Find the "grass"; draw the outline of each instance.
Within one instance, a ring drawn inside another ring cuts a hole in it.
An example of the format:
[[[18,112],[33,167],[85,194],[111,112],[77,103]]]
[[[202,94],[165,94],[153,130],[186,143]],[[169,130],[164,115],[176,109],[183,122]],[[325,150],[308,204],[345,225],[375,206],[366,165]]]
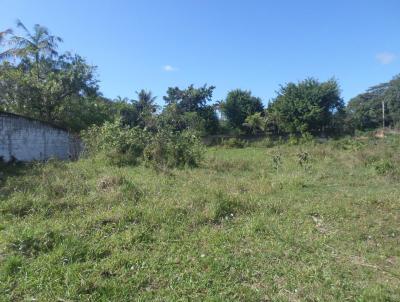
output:
[[[45,164],[2,166],[0,193],[0,301],[260,301],[400,301],[400,140],[397,135],[380,140],[370,139],[344,139],[327,143],[289,146],[232,148],[208,148],[205,163],[197,169],[174,170],[161,174],[144,167],[112,167],[91,158],[70,163],[53,161]]]

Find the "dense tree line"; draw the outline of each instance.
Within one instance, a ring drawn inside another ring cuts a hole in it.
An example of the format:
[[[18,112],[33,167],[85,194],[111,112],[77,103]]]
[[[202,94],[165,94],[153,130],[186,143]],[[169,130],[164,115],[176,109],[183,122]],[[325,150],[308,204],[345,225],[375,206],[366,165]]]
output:
[[[199,87],[190,86],[186,88],[170,87],[163,98],[164,107],[158,106],[156,97],[149,91],[143,90],[137,91],[135,99],[121,98],[114,100],[107,99],[100,93],[96,76],[96,67],[89,65],[85,59],[76,54],[66,53],[58,53],[58,45],[63,39],[51,34],[47,28],[36,24],[32,31],[28,30],[21,21],[17,21],[18,33],[10,29],[0,32],[0,44],[2,48],[0,55],[0,110],[17,113],[53,123],[76,132],[86,129],[93,125],[101,125],[118,119],[121,125],[154,131],[160,128],[166,128],[177,131],[193,130],[203,135],[223,133],[245,134],[294,135],[338,135],[352,132],[357,129],[362,130],[376,129],[383,124],[382,111],[383,105],[386,113],[384,122],[387,127],[400,127],[400,75],[395,77],[391,81],[370,88],[350,101],[347,106],[342,99],[338,82],[334,79],[323,82],[310,78],[281,86],[275,98],[271,100],[265,109],[261,98],[252,95],[251,91],[236,89],[229,92],[223,101],[212,100],[215,87],[206,85]]]

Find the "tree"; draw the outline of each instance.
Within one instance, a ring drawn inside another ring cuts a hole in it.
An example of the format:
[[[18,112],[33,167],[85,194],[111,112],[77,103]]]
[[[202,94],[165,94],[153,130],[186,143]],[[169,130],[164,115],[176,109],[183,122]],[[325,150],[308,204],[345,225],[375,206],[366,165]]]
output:
[[[137,126],[143,129],[146,128],[153,128],[156,122],[155,119],[155,114],[158,107],[156,103],[155,104],[156,97],[153,96],[151,91],[142,90],[136,92],[137,96],[137,100],[131,100],[127,98],[118,97],[114,101],[112,105],[114,109],[114,117],[120,120],[123,125],[131,127],[135,127]]]
[[[219,126],[218,119],[213,106],[206,104],[213,99],[212,98],[213,91],[216,87],[205,85],[199,88],[195,88],[192,84],[186,89],[181,89],[177,87],[170,87],[167,91],[167,95],[162,98],[166,101],[166,106],[163,111],[162,118],[163,123],[169,122],[175,130],[181,130],[189,128],[198,130],[198,131],[211,134],[216,132]]]
[[[156,112],[158,107],[156,103],[155,102],[157,97],[152,95],[152,92],[143,89],[138,92],[136,91],[137,96],[137,100],[135,101],[136,105],[137,108],[139,112],[143,112],[152,114]]]
[[[246,91],[238,89],[229,92],[227,96],[225,101],[221,105],[221,109],[223,113],[227,119],[232,128],[237,128],[242,130],[246,130],[246,126],[244,124],[247,117],[254,114],[258,112],[263,112],[263,105],[261,99],[252,95],[251,91]]]
[[[147,91],[143,89],[138,92],[136,92],[137,96],[137,100],[133,101],[135,107],[138,114],[138,125],[143,128],[150,128],[154,126],[155,122],[154,118],[157,110],[158,106],[155,102],[157,97],[153,96],[151,91]]]
[[[266,121],[265,117],[262,116],[261,112],[257,112],[252,115],[247,116],[243,125],[244,126],[248,128],[250,133],[255,134],[262,132],[264,132],[266,128]]]
[[[384,96],[384,103],[386,104],[388,121],[388,126],[392,126],[395,127],[400,128],[400,75],[396,75],[389,83],[389,86]]]
[[[206,84],[199,88],[195,88],[192,84],[186,89],[182,90],[177,87],[169,87],[167,91],[167,96],[164,96],[163,98],[167,105],[177,104],[178,109],[184,112],[197,112],[201,108],[202,108],[206,105],[208,101],[211,101],[213,92],[216,86],[209,86],[208,88]]]
[[[363,130],[375,129],[379,127],[383,124],[382,107],[382,102],[385,107],[385,125],[390,127],[395,126],[400,126],[400,75],[396,75],[391,81],[371,87],[364,93],[360,94],[354,98],[350,100],[346,109],[348,115],[353,125],[356,129]]]
[[[39,61],[46,58],[56,56],[57,52],[58,43],[63,41],[61,38],[50,34],[47,28],[35,23],[33,33],[30,32],[20,20],[17,20],[17,28],[22,29],[24,35],[20,36],[15,34],[10,30],[3,32],[12,37],[8,40],[8,44],[12,47],[0,54],[0,59],[5,59],[10,57],[29,58],[33,60],[35,64],[39,64]]]
[[[68,53],[59,55],[57,51],[58,44],[62,39],[49,33],[48,29],[36,23],[31,34],[22,22],[18,20],[17,28],[23,31],[21,36],[10,30],[2,32],[0,36],[9,48],[0,53],[0,58],[4,60],[0,66],[0,109],[21,114],[60,125],[72,130],[78,131],[93,123],[97,124],[109,119],[109,103],[100,97],[95,72],[96,68],[87,64],[82,57]],[[8,60],[15,57],[19,60]]]
[[[64,54],[56,59],[46,58],[42,58],[39,65],[24,58],[16,65],[6,62],[0,65],[0,104],[3,109],[8,111],[17,113],[47,121],[76,130],[76,127],[70,122],[69,117],[75,114],[81,114],[75,110],[82,107],[88,98],[95,98],[98,94],[98,90],[97,81],[94,76],[95,68],[86,64],[84,59],[77,55]],[[41,69],[41,76],[38,77],[38,69]]]
[[[332,128],[334,117],[337,112],[343,111],[344,103],[340,96],[340,89],[338,83],[334,79],[324,82],[319,82],[311,77],[296,84],[292,83],[282,86],[278,92],[278,96],[269,105],[267,111],[267,119],[269,123],[269,128],[288,134],[303,134],[308,133],[316,135],[327,133],[332,133]]]
[[[139,125],[140,117],[140,115],[134,103],[135,102],[128,99],[129,98],[124,98],[118,97],[118,98],[114,100],[112,107],[114,108],[114,119],[116,119],[120,120],[121,124],[125,126],[134,127]]]
[[[215,110],[215,107],[211,105],[206,105],[198,110],[197,113],[199,117],[203,120],[203,128],[205,133],[210,134],[214,134],[218,132],[219,128],[219,120]]]

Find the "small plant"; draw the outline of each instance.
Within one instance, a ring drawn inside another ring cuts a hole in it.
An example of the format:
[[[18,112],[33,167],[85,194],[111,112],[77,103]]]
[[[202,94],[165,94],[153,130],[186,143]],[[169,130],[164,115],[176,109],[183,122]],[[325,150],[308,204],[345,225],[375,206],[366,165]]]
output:
[[[306,170],[308,170],[311,166],[311,162],[310,164],[311,159],[310,154],[308,152],[304,151],[299,151],[301,152],[297,153],[298,163],[300,166]]]
[[[228,196],[221,192],[217,192],[214,202],[212,204],[212,214],[213,222],[217,223],[221,221],[222,220],[228,220],[233,219],[236,215],[243,207],[238,201]]]
[[[391,173],[395,171],[395,167],[393,163],[390,160],[386,159],[382,159],[374,163],[374,167],[377,174],[381,175],[385,175]]]
[[[9,257],[8,258],[4,264],[3,269],[6,276],[11,276],[17,274],[18,272],[21,268],[23,264],[23,259],[21,256],[17,255],[13,255]]]
[[[289,144],[287,145],[297,145],[299,144],[299,140],[298,137],[292,134],[288,137],[287,143]]]
[[[276,171],[278,171],[278,170],[282,164],[282,155],[278,152],[279,153],[275,153],[272,157],[273,166]]]

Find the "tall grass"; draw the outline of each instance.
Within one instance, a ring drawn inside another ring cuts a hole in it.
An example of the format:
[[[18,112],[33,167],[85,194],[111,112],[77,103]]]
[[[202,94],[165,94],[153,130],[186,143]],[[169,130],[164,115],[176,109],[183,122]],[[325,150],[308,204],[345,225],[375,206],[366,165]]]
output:
[[[188,301],[400,301],[400,185],[400,141],[397,135],[380,140],[371,138],[272,146],[268,144],[241,148],[212,147],[207,149],[205,160],[196,169],[171,169],[169,174],[160,174],[142,164],[134,167],[112,165],[95,158],[83,159],[77,162],[51,162],[44,164],[2,166],[0,181],[0,301]]]

